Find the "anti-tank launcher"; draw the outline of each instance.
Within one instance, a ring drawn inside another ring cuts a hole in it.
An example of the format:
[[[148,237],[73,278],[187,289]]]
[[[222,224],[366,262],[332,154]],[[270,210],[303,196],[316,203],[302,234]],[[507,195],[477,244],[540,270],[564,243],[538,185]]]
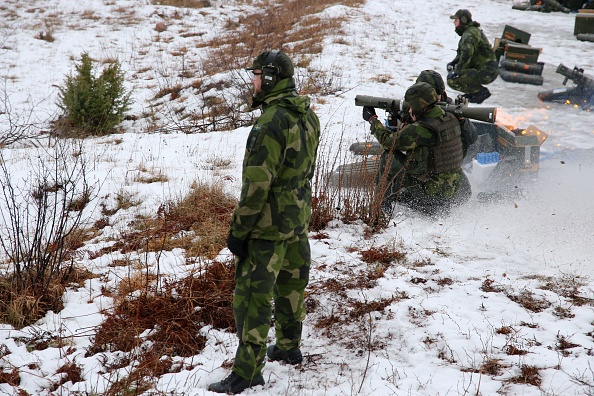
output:
[[[458,117],[468,118],[474,120],[482,121],[490,123],[495,123],[497,107],[469,107],[466,100],[459,99],[453,104],[442,102],[436,102],[444,111],[455,113]],[[407,111],[404,101],[399,99],[361,95],[355,96],[355,106],[367,106],[382,109],[390,113],[391,117],[401,117],[403,112]]]
[[[578,106],[585,110],[589,110],[594,108],[594,78],[590,77],[585,74],[583,69],[576,66],[572,69],[560,64],[555,71],[565,77],[562,83],[564,87],[557,88],[539,93],[538,98],[543,101],[548,102],[560,103],[568,105]],[[570,79],[574,84],[573,88],[565,86]]]
[[[474,185],[478,185],[482,191],[477,195],[479,200],[486,200],[514,195],[521,191],[521,186],[537,178],[540,159],[540,147],[548,135],[531,124],[527,129],[508,126],[496,122],[497,107],[471,107],[463,102],[458,104],[438,103],[446,111],[451,111],[471,120],[478,134],[478,140],[469,147],[463,167]],[[335,169],[332,178],[334,182],[340,181],[342,187],[353,187],[374,179],[379,167],[379,157],[385,149],[376,141],[354,142],[349,149],[352,154],[360,156],[361,160],[353,163],[342,165]],[[389,118],[393,115],[405,113],[404,101],[397,99],[358,95],[355,100],[356,106],[368,106],[385,110]]]

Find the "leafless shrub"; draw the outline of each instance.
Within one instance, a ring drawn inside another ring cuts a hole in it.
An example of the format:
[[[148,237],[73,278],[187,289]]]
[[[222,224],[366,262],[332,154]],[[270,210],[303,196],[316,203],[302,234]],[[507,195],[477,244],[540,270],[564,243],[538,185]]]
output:
[[[81,152],[81,148],[58,140],[53,148],[47,149],[48,160],[34,162],[29,167],[29,176],[21,179],[10,167],[4,155],[0,151],[0,183],[2,187],[0,198],[1,212],[0,237],[0,251],[9,264],[9,269],[2,277],[0,291],[2,295],[3,307],[0,313],[10,323],[16,326],[22,326],[36,320],[48,309],[58,310],[61,303],[62,286],[75,272],[73,252],[82,245],[87,233],[82,227],[86,219],[84,208],[89,201],[94,188],[87,181],[86,163],[84,156],[71,154]]]
[[[0,148],[8,146],[17,142],[36,137],[41,126],[33,120],[34,105],[28,111],[17,112],[12,106],[9,93],[7,91],[7,80],[3,79],[0,91]]]
[[[374,166],[375,160],[362,155],[362,161],[354,163],[348,163],[351,157],[347,151],[334,149],[326,150],[325,145],[341,148],[344,140],[344,132],[339,136],[330,136],[323,131],[319,153],[331,153],[326,156],[318,156],[317,167],[313,182],[312,215],[309,228],[314,231],[319,231],[325,228],[333,219],[338,219],[348,224],[358,220],[361,220],[370,226],[369,233],[376,231],[387,225],[388,217],[384,216],[381,210],[381,205],[373,205],[377,200],[379,190],[376,186],[374,180],[378,168]]]

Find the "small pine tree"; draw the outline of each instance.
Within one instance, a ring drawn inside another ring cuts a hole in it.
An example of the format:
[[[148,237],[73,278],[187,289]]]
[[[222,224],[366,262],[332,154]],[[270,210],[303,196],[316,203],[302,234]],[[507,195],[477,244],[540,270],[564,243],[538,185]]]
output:
[[[115,126],[122,121],[132,102],[131,93],[126,91],[124,84],[124,75],[118,62],[111,63],[108,67],[104,69],[99,77],[94,77],[92,60],[87,53],[82,53],[80,64],[76,65],[76,75],[68,75],[64,86],[59,88],[58,105],[63,112],[63,116],[69,125],[84,135],[103,135],[112,132]]]

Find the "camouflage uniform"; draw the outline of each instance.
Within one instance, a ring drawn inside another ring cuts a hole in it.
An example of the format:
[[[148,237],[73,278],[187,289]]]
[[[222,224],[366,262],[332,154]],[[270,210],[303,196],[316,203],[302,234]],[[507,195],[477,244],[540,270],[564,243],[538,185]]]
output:
[[[450,63],[454,64],[454,70],[458,76],[454,78],[448,76],[447,83],[453,89],[469,94],[476,94],[485,88],[482,86],[492,82],[498,77],[498,66],[495,53],[485,35],[479,27],[481,25],[471,21],[466,25],[462,25],[456,28],[456,32],[461,36],[458,46],[456,58]]]
[[[239,342],[232,371],[244,379],[260,378],[266,352],[266,343],[271,321],[271,300],[274,299],[277,345],[288,348],[298,347],[301,339],[301,328],[305,315],[303,303],[304,291],[309,279],[310,249],[307,236],[311,210],[311,181],[314,171],[320,132],[319,119],[309,107],[309,97],[296,95],[293,77],[280,80],[269,92],[262,92],[254,98],[254,107],[261,106],[263,111],[248,136],[242,175],[242,189],[239,201],[232,216],[231,234],[246,243],[247,258],[236,258],[235,280],[236,284],[233,304]]]
[[[387,181],[387,193],[385,194],[384,207],[388,208],[393,200],[397,198],[398,192],[404,184],[404,172],[402,172],[403,166],[406,162],[406,155],[400,151],[394,149],[390,146],[383,151],[380,157],[378,171],[375,178],[375,185],[379,186],[383,179]],[[453,102],[447,95],[445,91],[445,84],[440,74],[432,70],[423,70],[417,78],[416,83],[425,82],[432,86],[440,97],[439,100],[449,104]],[[461,119],[460,123],[463,152],[463,157],[466,157],[469,146],[476,142],[478,136],[475,127],[469,119]]]
[[[406,201],[422,210],[432,210],[438,207],[447,206],[448,202],[456,197],[460,187],[462,154],[461,131],[459,123],[453,114],[447,113],[438,106],[434,106],[422,116],[422,118],[398,131],[394,132],[385,127],[379,120],[375,119],[371,124],[371,132],[385,149],[391,151],[396,154],[393,163],[398,170],[386,194],[386,200],[392,200]],[[455,155],[458,166],[453,170],[437,173],[432,170],[432,150],[441,143],[435,132],[426,125],[427,117],[449,123],[448,134],[459,141],[459,152]],[[398,196],[401,192],[402,188],[406,188],[406,199]]]
[[[440,74],[432,70],[423,70],[417,78],[416,83],[425,82],[431,85],[435,89],[437,94],[440,95],[439,101],[444,103],[453,104],[453,99],[449,98],[445,90],[445,85]],[[466,157],[469,146],[476,142],[478,135],[474,126],[470,120],[466,119],[460,119],[461,126],[463,149],[463,156]]]

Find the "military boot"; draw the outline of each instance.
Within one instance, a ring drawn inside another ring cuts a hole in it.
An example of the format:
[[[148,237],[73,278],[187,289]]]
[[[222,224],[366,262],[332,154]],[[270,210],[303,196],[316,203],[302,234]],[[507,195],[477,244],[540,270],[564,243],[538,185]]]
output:
[[[464,97],[466,97],[470,103],[482,104],[481,103],[492,95],[491,94],[490,92],[486,87],[482,87],[480,91],[476,93],[472,94],[464,94]]]
[[[233,372],[227,377],[219,382],[213,383],[209,385],[208,390],[217,393],[235,394],[240,393],[246,389],[252,387],[266,384],[263,378],[261,375],[252,379],[245,379]]]
[[[285,363],[294,365],[299,364],[303,361],[303,357],[301,352],[299,348],[296,348],[289,350],[284,351],[277,348],[276,345],[270,345],[267,349],[267,355],[270,361],[282,361]]]

